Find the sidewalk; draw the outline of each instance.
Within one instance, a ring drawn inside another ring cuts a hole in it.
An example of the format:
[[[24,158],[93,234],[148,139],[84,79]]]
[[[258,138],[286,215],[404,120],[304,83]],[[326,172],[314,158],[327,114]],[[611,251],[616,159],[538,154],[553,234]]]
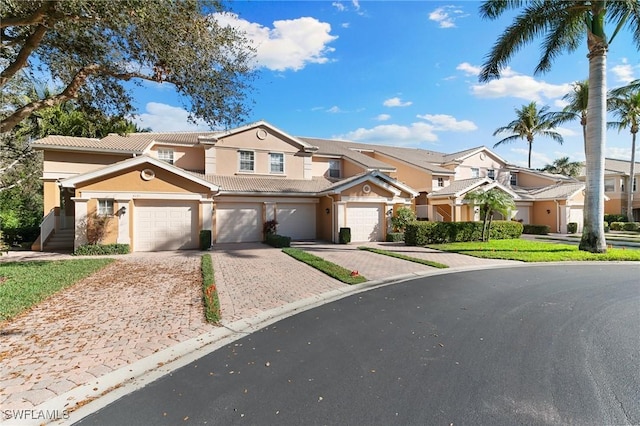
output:
[[[351,270],[356,270],[371,281],[355,286],[347,286],[269,246],[256,244],[218,244],[211,252],[222,314],[221,328],[204,322],[199,275],[200,257],[207,252],[190,251],[130,254],[116,257],[117,262],[38,305],[34,309],[0,325],[0,372],[0,410],[57,410],[57,418],[67,424],[59,414],[71,411],[94,399],[98,400],[72,413],[71,421],[76,421],[92,410],[135,388],[244,335],[300,311],[390,282],[432,274],[446,273],[461,269],[510,266],[521,262],[481,259],[395,243],[366,243],[369,245],[447,264],[454,269],[442,270],[357,249],[357,245],[340,245],[324,243],[295,243],[296,247],[306,250]],[[14,252],[0,258],[0,262],[76,258],[68,255],[33,252]],[[23,421],[17,424],[43,424],[43,419],[30,423]]]

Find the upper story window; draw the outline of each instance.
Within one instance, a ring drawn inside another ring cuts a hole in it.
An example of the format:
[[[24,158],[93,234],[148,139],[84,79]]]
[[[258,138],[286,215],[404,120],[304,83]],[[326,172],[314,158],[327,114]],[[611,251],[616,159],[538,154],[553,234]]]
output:
[[[165,161],[170,164],[174,164],[174,151],[171,149],[158,149],[157,155],[159,160]]]
[[[604,188],[605,192],[614,192],[615,190],[615,179],[609,178],[608,178],[604,180]]]
[[[444,187],[444,178],[440,177],[438,177],[437,180],[437,186],[440,187]]]
[[[269,156],[270,169],[270,173],[284,173],[284,154],[282,153],[270,153]]]
[[[495,170],[493,169],[488,169],[487,172],[487,177],[490,179],[495,180]]]
[[[243,172],[254,172],[255,154],[253,151],[239,151],[240,162],[239,166],[239,170]]]
[[[328,176],[332,178],[340,178],[341,176],[340,160],[329,160],[329,163]]]
[[[511,173],[510,176],[510,185],[513,186],[517,186],[517,174],[513,173]]]
[[[479,176],[479,168],[471,168],[471,177],[474,178],[478,178]]]
[[[112,199],[98,199],[97,214],[100,216],[113,216],[114,212],[114,200]]]

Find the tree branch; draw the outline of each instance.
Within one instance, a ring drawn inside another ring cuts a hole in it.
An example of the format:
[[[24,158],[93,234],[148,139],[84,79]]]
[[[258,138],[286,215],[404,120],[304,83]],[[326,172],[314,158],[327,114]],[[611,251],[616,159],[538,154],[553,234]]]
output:
[[[3,18],[0,22],[0,28],[3,28],[15,26],[27,26],[37,24],[42,24],[46,15],[50,8],[54,7],[54,4],[48,2],[44,2],[42,6],[35,10],[32,15],[25,17],[9,17]]]
[[[44,24],[40,24],[35,30],[27,39],[15,60],[0,73],[0,87],[2,87],[21,69],[25,66],[30,55],[40,44],[48,28]]]

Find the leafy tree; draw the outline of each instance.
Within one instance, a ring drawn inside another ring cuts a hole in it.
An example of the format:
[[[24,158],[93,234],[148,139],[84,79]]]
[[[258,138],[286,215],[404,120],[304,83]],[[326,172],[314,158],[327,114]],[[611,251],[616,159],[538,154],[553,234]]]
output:
[[[561,157],[561,158],[554,160],[552,164],[548,164],[540,170],[547,172],[571,177],[576,178],[580,175],[580,172],[583,166],[583,162],[571,162],[569,157]]]
[[[632,204],[633,202],[633,181],[635,174],[635,166],[636,136],[640,127],[640,88],[633,90],[628,90],[626,94],[610,97],[608,101],[608,109],[613,112],[614,116],[618,118],[618,121],[608,123],[609,127],[617,129],[619,132],[624,129],[629,128],[632,137],[631,150],[631,156],[629,180],[627,187],[627,216],[629,223],[634,221]]]
[[[485,0],[480,9],[482,16],[491,19],[497,19],[507,11],[524,7],[496,42],[487,57],[480,74],[480,80],[485,81],[500,77],[500,71],[506,66],[513,55],[537,37],[542,37],[542,54],[534,72],[541,73],[550,70],[554,59],[564,52],[573,52],[577,50],[586,35],[589,63],[589,81],[587,141],[585,154],[586,158],[586,190],[583,232],[579,250],[594,252],[606,252],[606,243],[604,231],[604,151],[606,140],[606,54],[608,46],[620,29],[626,25],[631,30],[635,44],[640,48],[640,3],[636,0],[590,0],[557,0],[524,2],[520,0]],[[604,31],[608,23],[615,26],[612,37],[608,40]]]
[[[404,232],[405,229],[408,223],[416,220],[416,216],[414,211],[410,208],[406,207],[402,207],[397,210],[395,215],[391,219],[392,226],[395,232]]]
[[[499,213],[508,219],[510,210],[515,209],[515,203],[512,197],[503,191],[496,188],[493,188],[486,191],[480,189],[467,193],[464,199],[472,203],[480,208],[480,215],[483,221],[482,237],[482,241],[489,241],[490,237],[490,228],[494,213]]]
[[[526,139],[528,146],[528,167],[531,168],[531,157],[533,140],[537,136],[544,136],[549,137],[561,144],[563,143],[563,137],[557,132],[551,129],[555,126],[557,120],[553,114],[547,114],[549,107],[545,106],[539,109],[534,101],[515,110],[517,118],[505,126],[498,128],[493,134],[493,136],[503,133],[512,133],[512,135],[508,136],[494,144],[494,148],[503,144],[513,142],[519,139]]]
[[[0,27],[2,43],[0,86],[3,90],[22,70],[46,72],[53,81],[61,81],[64,87],[60,93],[24,102],[3,116],[0,125],[0,132],[8,132],[36,111],[73,99],[109,115],[126,116],[132,111],[131,94],[122,83],[129,81],[140,84],[143,80],[171,84],[189,101],[190,118],[200,117],[212,125],[229,125],[237,122],[247,113],[246,98],[254,72],[251,63],[254,53],[242,32],[217,22],[215,12],[225,12],[221,2],[205,0],[130,0],[110,1],[88,0],[4,0],[0,9]]]

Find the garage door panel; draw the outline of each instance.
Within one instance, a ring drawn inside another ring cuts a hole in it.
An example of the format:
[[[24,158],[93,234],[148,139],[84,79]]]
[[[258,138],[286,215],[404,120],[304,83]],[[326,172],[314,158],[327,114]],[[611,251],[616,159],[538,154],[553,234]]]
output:
[[[219,203],[216,209],[216,221],[217,237],[216,242],[221,243],[244,242],[256,242],[262,240],[261,217],[262,219],[262,208],[260,204],[248,203]]]
[[[316,204],[278,204],[276,211],[277,229],[278,234],[291,237],[294,240],[312,240],[316,238]]]
[[[347,227],[351,228],[351,238],[353,242],[378,241],[382,239],[382,218],[383,206],[376,204],[363,204],[361,205],[351,205],[347,207]]]
[[[141,200],[135,202],[135,234],[134,247],[135,251],[153,251],[187,249],[197,248],[196,234],[198,206],[196,202],[175,202],[155,200]]]

